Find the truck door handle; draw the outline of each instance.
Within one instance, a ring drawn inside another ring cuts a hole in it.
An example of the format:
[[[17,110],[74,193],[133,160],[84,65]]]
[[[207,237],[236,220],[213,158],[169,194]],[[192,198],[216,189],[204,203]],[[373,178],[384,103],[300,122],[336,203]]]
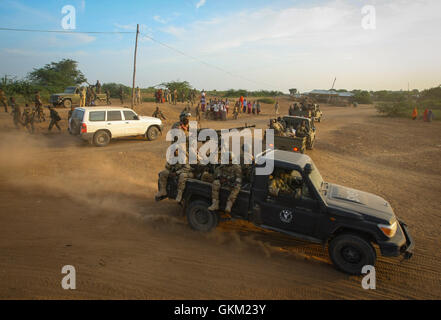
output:
[[[126,122],[126,124],[129,124],[129,122]]]
[[[111,123],[106,123],[109,125],[111,125]]]

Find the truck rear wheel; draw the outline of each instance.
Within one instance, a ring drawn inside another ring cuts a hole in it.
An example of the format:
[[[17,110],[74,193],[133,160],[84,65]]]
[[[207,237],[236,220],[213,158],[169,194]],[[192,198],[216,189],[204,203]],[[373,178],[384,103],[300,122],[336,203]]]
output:
[[[187,207],[187,219],[189,224],[191,228],[197,231],[204,232],[208,232],[215,228],[218,224],[219,218],[217,214],[209,211],[208,209],[209,205],[206,201],[201,200],[197,200],[189,203]]]
[[[336,268],[346,273],[353,275],[360,275],[363,267],[367,265],[375,266],[376,252],[370,242],[358,236],[351,234],[342,234],[333,239],[330,243],[328,249],[331,260]]]
[[[96,132],[93,138],[93,142],[95,146],[100,147],[104,147],[108,145],[110,141],[110,136],[108,132],[102,130],[97,132]]]

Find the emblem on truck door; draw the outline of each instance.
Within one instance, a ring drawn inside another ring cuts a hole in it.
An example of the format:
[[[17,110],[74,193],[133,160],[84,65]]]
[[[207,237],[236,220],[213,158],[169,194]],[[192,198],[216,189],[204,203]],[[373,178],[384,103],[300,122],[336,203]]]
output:
[[[280,220],[285,223],[291,223],[291,222],[293,218],[293,212],[285,209],[280,212]]]

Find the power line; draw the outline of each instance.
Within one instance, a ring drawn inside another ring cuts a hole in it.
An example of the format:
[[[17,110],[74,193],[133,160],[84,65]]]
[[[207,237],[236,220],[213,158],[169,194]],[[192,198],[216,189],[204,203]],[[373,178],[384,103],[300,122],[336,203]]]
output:
[[[137,32],[127,31],[79,31],[57,30],[47,30],[29,29],[7,28],[0,27],[0,31],[4,31],[23,32],[27,32],[48,33],[52,33],[73,34],[134,34]]]
[[[246,81],[251,82],[258,85],[262,85],[271,87],[276,88],[276,86],[262,82],[256,81],[237,74],[235,74],[227,70],[188,54],[178,49],[156,39],[145,33],[140,33],[151,40],[167,48],[180,54],[181,55],[205,65],[206,66],[215,69],[228,75],[235,78],[239,78]],[[58,30],[50,30],[34,29],[12,28],[6,28],[0,27],[0,31],[24,32],[47,33],[72,34],[134,34],[137,32],[129,31],[80,31]]]
[[[249,82],[256,83],[254,84],[269,86],[275,88],[275,86],[263,82],[259,82],[242,76],[234,74],[227,70],[217,66],[204,61],[196,57],[190,55],[180,50],[160,41],[144,33],[140,33],[143,35],[153,41],[186,57],[196,61],[205,65],[211,68],[213,68],[219,71],[227,74],[233,77],[240,78]]]

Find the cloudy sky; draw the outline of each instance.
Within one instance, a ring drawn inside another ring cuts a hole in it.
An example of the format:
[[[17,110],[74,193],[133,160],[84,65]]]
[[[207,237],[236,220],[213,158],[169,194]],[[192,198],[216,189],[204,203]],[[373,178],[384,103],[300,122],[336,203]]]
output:
[[[407,89],[409,82],[411,88],[421,89],[441,85],[441,0],[267,0],[148,0],[113,1],[95,0],[50,0],[42,1],[20,0],[0,0],[0,28],[14,28],[62,30],[63,7],[70,4],[76,9],[75,31],[134,31],[137,23],[142,27],[138,55],[137,84],[142,87],[152,86],[169,80],[186,80],[199,89],[277,89],[285,91],[292,87],[304,91],[330,88],[335,77],[337,77],[336,88],[377,90],[384,89]],[[133,63],[134,34],[61,34],[0,31],[0,75],[13,75],[23,77],[34,68],[65,58],[75,59],[89,81],[131,83]],[[186,56],[152,41],[148,36],[183,52]],[[375,9],[375,22],[371,11],[362,11],[368,6]],[[376,29],[365,29],[366,23]]]

